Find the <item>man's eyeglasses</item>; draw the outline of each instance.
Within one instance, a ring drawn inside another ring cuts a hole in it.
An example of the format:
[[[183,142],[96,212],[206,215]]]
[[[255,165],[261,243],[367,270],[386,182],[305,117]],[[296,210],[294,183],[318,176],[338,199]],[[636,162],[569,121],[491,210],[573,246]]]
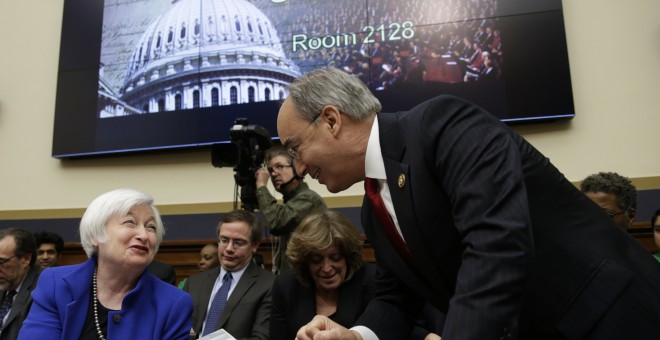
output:
[[[624,210],[617,212],[616,213],[614,212],[606,211],[604,212],[612,218],[616,217],[616,216],[624,213],[625,211],[622,211]]]
[[[268,166],[267,169],[269,173],[276,172],[281,173],[284,168],[288,168],[293,166],[290,165],[277,164],[273,166]]]
[[[16,255],[15,255],[13,256],[12,256],[8,258],[4,259],[0,259],[0,266],[2,266],[6,264],[7,262],[16,257]]]
[[[297,137],[290,138],[286,141],[284,146],[291,157],[295,160],[300,160],[301,158],[300,152],[298,150],[302,142],[300,136],[320,117],[320,111],[301,132]]]
[[[242,248],[248,245],[249,243],[248,241],[241,239],[233,239],[222,237],[218,240],[219,245],[227,247],[230,243],[233,243],[234,248]]]

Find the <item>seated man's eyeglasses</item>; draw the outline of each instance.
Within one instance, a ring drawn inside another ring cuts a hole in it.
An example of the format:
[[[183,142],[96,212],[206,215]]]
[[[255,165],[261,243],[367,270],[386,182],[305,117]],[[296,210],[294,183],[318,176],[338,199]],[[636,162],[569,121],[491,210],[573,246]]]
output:
[[[227,247],[230,243],[233,243],[234,248],[242,248],[248,245],[249,243],[248,241],[241,239],[233,239],[222,237],[218,240],[219,245]]]

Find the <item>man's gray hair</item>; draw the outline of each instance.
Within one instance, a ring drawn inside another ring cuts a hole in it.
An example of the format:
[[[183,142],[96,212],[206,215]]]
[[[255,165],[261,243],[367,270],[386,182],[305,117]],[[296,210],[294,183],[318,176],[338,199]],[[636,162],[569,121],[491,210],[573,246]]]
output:
[[[382,109],[380,102],[370,91],[366,85],[356,77],[334,67],[327,67],[308,72],[295,80],[289,87],[290,96],[301,118],[311,121],[317,116],[326,105],[332,105],[338,108],[340,112],[358,121],[367,120]]]

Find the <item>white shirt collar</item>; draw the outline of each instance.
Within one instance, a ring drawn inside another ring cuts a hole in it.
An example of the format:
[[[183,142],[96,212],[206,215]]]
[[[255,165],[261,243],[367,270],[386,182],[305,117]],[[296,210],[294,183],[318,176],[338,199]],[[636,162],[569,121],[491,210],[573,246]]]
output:
[[[242,276],[245,271],[247,267],[247,266],[251,264],[248,262],[244,267],[236,271],[231,272],[232,276],[232,282],[229,295],[233,289]],[[221,266],[221,268],[220,273],[216,279],[216,283],[217,287],[216,288],[219,288],[222,284],[222,280],[224,276],[227,271]],[[252,261],[252,259],[249,260]]]
[[[386,180],[386,174],[379,137],[379,130],[378,117],[376,116],[373,123],[367,146],[365,158],[365,177]]]

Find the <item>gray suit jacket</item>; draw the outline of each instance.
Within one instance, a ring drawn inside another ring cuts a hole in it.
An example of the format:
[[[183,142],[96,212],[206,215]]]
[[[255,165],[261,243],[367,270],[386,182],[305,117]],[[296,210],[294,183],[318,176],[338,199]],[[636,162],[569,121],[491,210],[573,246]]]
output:
[[[24,280],[20,290],[15,297],[14,302],[8,316],[4,328],[0,334],[0,340],[11,339],[16,339],[24,321],[27,317],[32,303],[32,298],[31,293],[36,286],[38,278],[41,272],[41,268],[35,264],[29,270]],[[5,292],[4,290],[0,290],[0,296],[3,296]]]
[[[217,329],[222,328],[238,339],[268,339],[269,322],[271,307],[271,289],[275,275],[262,269],[250,261],[240,280],[230,295],[224,310],[217,325]],[[202,326],[206,317],[208,306],[215,281],[220,272],[220,266],[189,277],[183,289],[192,296],[194,307],[192,324],[194,332],[199,335],[202,331]]]

